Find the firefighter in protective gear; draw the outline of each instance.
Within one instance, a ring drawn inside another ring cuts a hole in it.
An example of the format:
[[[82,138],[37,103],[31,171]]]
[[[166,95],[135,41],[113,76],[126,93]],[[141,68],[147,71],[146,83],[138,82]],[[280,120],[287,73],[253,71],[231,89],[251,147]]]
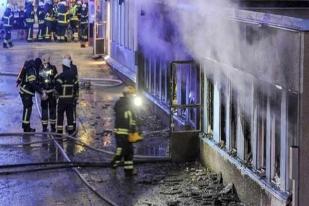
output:
[[[33,40],[33,27],[35,19],[35,14],[33,5],[31,0],[27,2],[26,1],[25,10],[25,18],[27,30],[27,41],[30,42]]]
[[[39,3],[39,7],[37,8],[37,12],[38,26],[37,40],[40,41],[44,40],[45,28],[45,16],[44,3],[40,1]]]
[[[71,7],[70,12],[70,25],[72,29],[73,35],[73,39],[74,41],[78,41],[78,36],[79,24],[79,20],[78,13],[80,9],[81,5],[77,3],[75,3],[74,6]]]
[[[88,40],[88,7],[86,3],[83,3],[81,11],[80,26],[80,43],[82,48],[86,47],[85,46],[85,44]]]
[[[2,18],[3,24],[5,31],[5,37],[3,43],[3,48],[13,47],[11,46],[13,46],[11,38],[11,31],[13,24],[13,19],[14,19],[12,10],[11,9],[9,4],[6,9]]]
[[[78,70],[76,65],[74,63],[73,65],[72,57],[68,54],[63,57],[66,58],[70,60],[70,67],[77,80],[79,79],[78,76]],[[79,94],[78,92],[74,100],[73,109],[73,117],[75,118],[73,118],[74,132],[76,129],[76,109],[78,102]]]
[[[55,85],[55,77],[57,74],[57,70],[55,66],[51,64],[50,63],[50,59],[49,55],[43,55],[42,57],[42,61],[43,63],[40,69],[38,77],[38,82],[41,88],[45,91],[47,95],[47,99],[41,99],[42,117],[42,122],[43,132],[48,132],[48,125],[50,122],[50,131],[52,132],[56,132],[56,106]]]
[[[63,129],[64,113],[66,113],[67,121],[67,131],[70,136],[74,133],[74,126],[73,122],[74,120],[73,107],[74,101],[78,95],[79,91],[79,85],[78,80],[75,75],[71,68],[71,60],[67,58],[65,58],[64,57],[62,67],[63,65],[63,72],[56,77],[55,86],[56,91],[58,94],[57,118],[57,133],[61,134],[63,133]]]
[[[24,132],[35,132],[35,129],[30,128],[30,119],[32,111],[32,107],[33,103],[32,98],[35,94],[36,91],[43,95],[44,96],[46,95],[44,91],[38,86],[37,81],[37,76],[35,67],[35,63],[33,60],[29,60],[25,62],[23,67],[18,77],[17,82],[17,86],[20,86],[20,90],[19,92],[22,100],[23,106],[22,129],[23,127]]]
[[[124,159],[124,170],[126,176],[132,176],[134,171],[133,160],[133,146],[131,142],[129,142],[128,138],[130,133],[134,133],[136,130],[136,117],[134,112],[132,102],[134,92],[135,94],[135,89],[130,86],[124,89],[123,93],[123,97],[120,97],[118,101],[116,102],[114,107],[115,115],[115,121],[114,132],[116,140],[116,152],[114,157],[112,161],[112,167],[115,168],[118,166],[123,156]]]
[[[48,1],[47,1],[44,6],[44,11],[45,15],[44,19],[45,21],[45,27],[44,38],[46,41],[50,41],[52,39],[53,31],[53,26],[55,19],[55,15],[52,4]]]
[[[68,9],[66,4],[67,3],[63,1],[58,4],[57,13],[57,37],[59,41],[65,41],[66,39],[66,33],[69,22],[69,14]]]

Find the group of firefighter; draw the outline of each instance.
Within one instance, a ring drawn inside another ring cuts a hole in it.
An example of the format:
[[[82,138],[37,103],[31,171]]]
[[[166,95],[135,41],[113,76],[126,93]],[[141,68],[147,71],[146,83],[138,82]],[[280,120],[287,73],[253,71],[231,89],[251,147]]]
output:
[[[2,18],[3,26],[5,33],[3,44],[3,48],[8,48],[13,46],[11,36],[11,31],[14,25],[14,21],[23,21],[16,24],[23,25],[27,33],[26,40],[31,43],[34,39],[34,25],[37,18],[38,30],[36,37],[36,41],[57,41],[61,42],[68,41],[68,28],[70,28],[72,34],[73,34],[70,40],[81,42],[81,47],[84,47],[88,39],[88,4],[79,0],[73,1],[70,7],[69,7],[66,1],[56,2],[58,1],[46,0],[44,4],[41,0],[35,10],[32,0],[26,0],[25,7],[23,12],[20,11],[16,13],[9,4],[8,4],[6,9]],[[14,18],[14,16],[18,15],[19,19]]]
[[[66,113],[67,121],[67,125],[66,130],[68,134],[72,135],[76,129],[76,106],[79,95],[79,88],[77,67],[73,63],[70,55],[64,55],[62,62],[62,73],[58,74],[56,66],[50,63],[50,59],[49,55],[43,55],[42,58],[30,59],[25,62],[17,78],[17,84],[23,105],[22,129],[26,132],[35,132],[35,129],[31,128],[30,124],[33,102],[33,98],[36,92],[40,95],[42,116],[41,114],[42,128],[42,132],[50,132],[62,134],[63,130],[64,113]],[[50,124],[50,130],[47,129]]]
[[[22,126],[24,132],[35,132],[35,129],[30,127],[30,121],[33,103],[33,97],[41,99],[41,109],[42,113],[41,118],[43,132],[48,132],[57,133],[60,135],[66,132],[70,135],[76,134],[76,108],[79,96],[79,83],[77,66],[73,64],[72,59],[70,55],[64,55],[62,62],[62,73],[58,74],[56,66],[50,63],[50,56],[46,54],[39,58],[26,60],[17,78],[17,84],[23,105]],[[115,155],[111,163],[111,167],[115,169],[121,164],[124,157],[124,169],[126,177],[131,177],[136,174],[133,165],[133,146],[132,144],[142,139],[137,131],[136,126],[136,116],[133,104],[133,99],[136,92],[134,87],[128,86],[123,89],[123,96],[117,100],[114,107],[115,115],[115,120],[114,133],[116,141],[116,150]],[[64,114],[66,114],[67,122],[67,126],[64,128]],[[40,94],[35,96],[35,93]]]

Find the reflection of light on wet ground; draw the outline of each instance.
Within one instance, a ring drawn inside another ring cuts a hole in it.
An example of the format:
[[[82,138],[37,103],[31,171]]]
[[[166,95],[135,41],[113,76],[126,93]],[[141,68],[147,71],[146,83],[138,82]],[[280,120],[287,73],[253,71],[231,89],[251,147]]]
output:
[[[81,132],[80,131],[80,135],[79,137],[80,141],[81,141],[86,144],[89,145],[91,144],[93,136],[93,132],[90,130],[85,130]],[[76,151],[76,153],[79,153],[84,151],[85,149],[85,147],[81,146],[77,146]]]
[[[92,65],[106,65],[106,61],[94,61],[89,63]]]

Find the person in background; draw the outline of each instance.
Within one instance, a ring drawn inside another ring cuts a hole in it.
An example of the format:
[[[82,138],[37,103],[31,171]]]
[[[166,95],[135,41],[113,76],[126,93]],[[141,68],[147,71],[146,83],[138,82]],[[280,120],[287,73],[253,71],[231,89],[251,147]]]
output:
[[[88,7],[86,3],[84,3],[83,2],[81,11],[80,26],[80,42],[81,48],[85,48],[86,47],[86,43],[88,40]]]
[[[60,1],[62,2],[58,3],[57,14],[57,39],[61,42],[66,41],[66,33],[69,22],[69,16],[68,9],[67,5],[65,1]]]
[[[72,29],[73,35],[73,39],[74,41],[78,41],[78,36],[79,24],[79,20],[78,13],[80,9],[81,5],[81,2],[79,1],[77,2],[75,2],[73,6],[70,9],[70,25]]]
[[[2,18],[3,24],[5,31],[5,37],[3,43],[3,48],[6,48],[13,47],[11,36],[11,31],[13,24],[14,17],[13,14],[10,4],[8,4],[6,9]]]
[[[44,6],[44,10],[45,16],[44,21],[45,19],[45,30],[44,39],[47,41],[51,41],[53,34],[53,25],[55,20],[55,16],[54,12],[53,7],[50,1],[46,1],[45,5]]]
[[[25,18],[27,30],[27,40],[28,42],[32,42],[33,40],[33,27],[35,19],[34,20],[35,16],[34,9],[32,0],[28,0],[26,3],[25,8]]]
[[[37,40],[40,41],[44,40],[45,28],[46,24],[45,26],[45,15],[44,4],[41,0],[39,3],[39,5],[37,9],[37,13],[36,11],[38,22],[38,27]]]

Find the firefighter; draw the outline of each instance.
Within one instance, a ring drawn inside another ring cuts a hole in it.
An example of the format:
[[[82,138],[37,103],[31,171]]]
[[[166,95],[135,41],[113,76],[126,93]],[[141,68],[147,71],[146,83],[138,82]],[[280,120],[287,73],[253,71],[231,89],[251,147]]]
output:
[[[38,86],[37,81],[37,77],[34,60],[29,60],[25,62],[23,67],[18,77],[17,82],[17,86],[20,86],[20,90],[19,92],[22,100],[23,106],[22,129],[23,127],[24,132],[35,132],[35,129],[31,128],[30,123],[30,119],[32,111],[32,107],[33,103],[32,98],[35,94],[36,91],[41,94],[43,99],[46,98],[46,93]]]
[[[11,7],[8,5],[6,9],[2,18],[3,24],[5,31],[5,37],[3,43],[3,48],[13,47],[11,36],[11,31],[13,24],[13,19],[14,19]]]
[[[47,41],[51,41],[53,33],[53,26],[55,19],[55,14],[53,8],[53,7],[50,1],[46,1],[45,5],[44,6],[44,10],[45,16],[44,18],[45,22],[45,26],[44,39]]]
[[[51,64],[50,63],[50,58],[48,54],[42,56],[42,61],[43,63],[40,68],[38,78],[38,82],[40,86],[46,93],[48,98],[44,100],[45,99],[41,99],[42,116],[41,121],[42,119],[42,124],[43,132],[48,132],[48,123],[50,123],[50,131],[52,132],[56,132],[56,106],[55,85],[55,77],[57,74],[57,70],[55,66]]]
[[[133,159],[133,146],[131,142],[129,142],[129,134],[136,132],[136,120],[135,113],[132,106],[133,96],[135,89],[130,86],[124,88],[123,93],[123,97],[120,97],[116,102],[114,107],[115,115],[115,121],[114,132],[116,140],[116,152],[114,157],[112,161],[112,168],[116,169],[120,162],[123,156],[124,160],[124,168],[125,174],[128,178],[134,174]]]
[[[58,25],[57,21],[58,9],[58,5],[59,1],[57,0],[53,0],[55,1],[51,1],[53,2],[53,6],[52,6],[54,18],[53,20],[52,29],[53,38],[56,42],[57,40],[57,25]]]
[[[79,19],[78,14],[81,4],[80,6],[80,2],[81,1],[77,2],[71,7],[70,12],[70,25],[72,29],[73,35],[73,39],[74,41],[78,41],[78,37],[79,23]]]
[[[66,33],[69,21],[69,15],[67,6],[65,1],[63,1],[58,4],[57,13],[57,37],[60,42],[62,42],[66,40]]]
[[[27,40],[28,42],[32,42],[33,38],[33,27],[35,19],[34,20],[35,16],[34,9],[32,2],[32,0],[28,0],[26,3],[25,8],[25,18],[27,30]]]
[[[76,65],[74,63],[73,65],[72,57],[70,55],[66,55],[65,58],[68,58],[70,61],[70,67],[75,76],[77,80],[79,80],[78,75],[78,70]],[[77,93],[77,95],[74,100],[73,108],[73,112],[74,116],[73,114],[74,120],[73,118],[74,132],[76,129],[76,108],[78,103],[79,93]]]
[[[76,98],[78,97],[79,89],[78,81],[72,69],[71,68],[71,60],[68,58],[64,57],[63,60],[62,64],[63,68],[63,72],[59,74],[56,78],[55,85],[56,92],[58,93],[57,119],[57,133],[61,134],[63,133],[63,129],[64,113],[66,113],[67,123],[67,131],[70,136],[74,133],[74,122],[73,124],[74,118],[73,105]]]
[[[82,48],[85,48],[85,43],[87,42],[88,38],[88,7],[86,3],[83,3],[82,6],[80,22],[80,43]]]
[[[44,40],[45,28],[45,16],[44,3],[40,1],[39,3],[39,7],[37,8],[37,12],[38,26],[37,40],[40,41]]]

